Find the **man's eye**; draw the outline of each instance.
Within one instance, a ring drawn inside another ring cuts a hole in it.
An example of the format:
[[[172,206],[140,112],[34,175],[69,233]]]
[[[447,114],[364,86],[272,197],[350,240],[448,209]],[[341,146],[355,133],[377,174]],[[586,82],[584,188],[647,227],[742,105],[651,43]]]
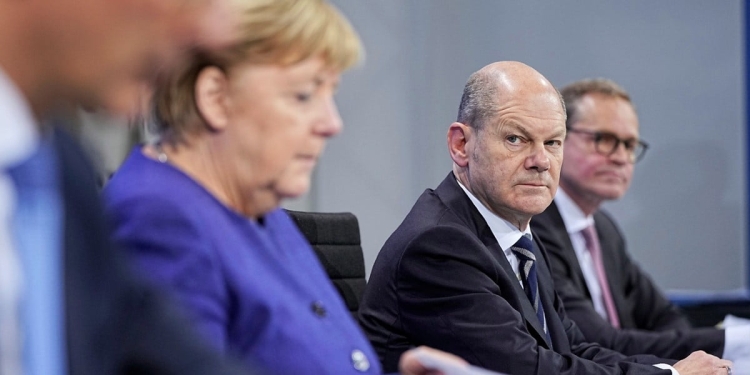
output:
[[[507,141],[514,144],[520,142],[520,138],[518,136],[512,135],[506,138]]]

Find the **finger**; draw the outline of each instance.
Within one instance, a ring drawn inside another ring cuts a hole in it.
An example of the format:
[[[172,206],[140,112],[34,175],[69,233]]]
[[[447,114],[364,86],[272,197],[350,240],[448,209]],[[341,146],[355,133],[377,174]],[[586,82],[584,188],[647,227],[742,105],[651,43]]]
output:
[[[721,375],[732,375],[732,370],[731,366],[721,366],[723,367],[716,368],[713,372],[714,374]]]

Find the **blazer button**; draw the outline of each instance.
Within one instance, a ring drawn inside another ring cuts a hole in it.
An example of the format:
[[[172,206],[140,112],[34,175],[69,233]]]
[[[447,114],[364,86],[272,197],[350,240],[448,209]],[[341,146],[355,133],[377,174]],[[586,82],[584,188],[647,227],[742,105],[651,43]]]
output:
[[[311,308],[314,314],[321,318],[325,317],[326,315],[326,310],[321,301],[314,301],[311,306]]]
[[[370,366],[369,361],[366,356],[362,351],[356,349],[352,351],[351,356],[353,367],[357,370],[361,372],[365,372],[369,370]]]

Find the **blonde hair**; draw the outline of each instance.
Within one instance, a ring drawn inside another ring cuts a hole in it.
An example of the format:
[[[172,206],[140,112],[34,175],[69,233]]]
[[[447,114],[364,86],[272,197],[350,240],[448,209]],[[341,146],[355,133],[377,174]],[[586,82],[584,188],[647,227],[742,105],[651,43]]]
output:
[[[163,73],[157,78],[152,103],[155,130],[164,142],[175,143],[182,141],[186,133],[203,131],[207,129],[195,106],[194,87],[199,73],[208,66],[215,66],[225,70],[238,63],[292,65],[312,57],[321,57],[327,67],[341,72],[351,67],[361,59],[363,51],[359,37],[347,19],[333,6],[324,0],[233,0],[234,10],[239,13],[238,38],[233,45],[217,51],[193,50],[185,61],[179,66]]]

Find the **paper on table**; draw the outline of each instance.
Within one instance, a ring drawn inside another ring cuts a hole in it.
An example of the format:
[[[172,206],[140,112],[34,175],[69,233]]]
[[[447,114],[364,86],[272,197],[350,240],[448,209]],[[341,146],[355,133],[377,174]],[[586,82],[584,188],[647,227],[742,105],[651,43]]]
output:
[[[726,315],[723,321],[723,325],[724,327],[728,327],[746,325],[750,325],[750,319],[741,318],[730,314],[729,314],[727,315]]]
[[[446,375],[506,375],[503,374],[487,370],[477,367],[464,364],[459,364],[448,361],[444,361],[423,351],[418,351],[414,354],[425,367],[441,371]]]

